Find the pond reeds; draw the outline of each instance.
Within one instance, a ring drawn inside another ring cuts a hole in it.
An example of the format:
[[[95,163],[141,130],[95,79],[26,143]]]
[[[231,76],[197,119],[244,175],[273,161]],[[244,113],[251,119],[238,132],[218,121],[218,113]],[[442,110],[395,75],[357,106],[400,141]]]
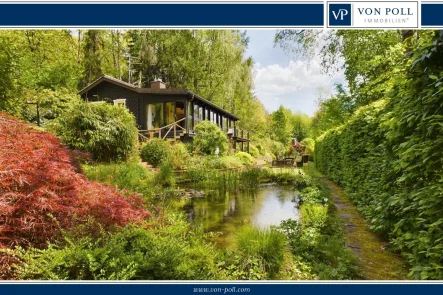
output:
[[[267,272],[272,276],[278,273],[284,262],[284,255],[287,250],[288,252],[287,240],[284,234],[275,228],[270,228],[262,229],[250,226],[242,228],[237,235],[236,240],[236,248],[246,260],[257,259]]]

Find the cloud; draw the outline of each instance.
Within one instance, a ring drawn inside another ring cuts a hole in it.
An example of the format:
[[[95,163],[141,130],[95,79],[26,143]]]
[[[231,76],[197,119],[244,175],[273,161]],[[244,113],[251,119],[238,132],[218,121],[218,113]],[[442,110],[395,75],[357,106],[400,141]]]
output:
[[[321,66],[318,60],[314,59],[309,62],[300,60],[292,60],[285,66],[277,64],[272,64],[264,67],[257,63],[254,68],[255,78],[255,91],[256,95],[264,104],[269,111],[274,111],[281,105],[296,111],[300,111],[312,115],[315,111],[316,90],[321,87],[332,92],[334,87],[334,83],[344,83],[343,73],[340,72],[331,77],[321,72]]]

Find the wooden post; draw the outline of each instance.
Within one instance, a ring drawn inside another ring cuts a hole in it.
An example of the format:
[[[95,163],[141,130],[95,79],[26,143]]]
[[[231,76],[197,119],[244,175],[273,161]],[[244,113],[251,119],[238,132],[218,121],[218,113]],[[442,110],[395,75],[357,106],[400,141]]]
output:
[[[39,106],[39,102],[36,103],[37,113],[37,124],[38,126],[42,125],[40,123],[40,117]]]
[[[247,152],[250,153],[250,133],[248,130],[247,135],[248,142],[247,147]]]
[[[192,130],[194,130],[195,114],[195,103],[193,102],[191,102],[191,126]]]
[[[174,142],[176,139],[176,129],[177,123],[174,123],[173,127],[174,129]]]
[[[236,123],[236,121],[234,121],[234,137],[237,137]]]
[[[184,105],[185,111],[184,109],[185,117],[185,130],[187,135],[189,132],[189,125],[188,120],[189,122],[188,114],[189,116],[189,109],[188,111],[190,103],[189,104],[187,100],[184,101]]]

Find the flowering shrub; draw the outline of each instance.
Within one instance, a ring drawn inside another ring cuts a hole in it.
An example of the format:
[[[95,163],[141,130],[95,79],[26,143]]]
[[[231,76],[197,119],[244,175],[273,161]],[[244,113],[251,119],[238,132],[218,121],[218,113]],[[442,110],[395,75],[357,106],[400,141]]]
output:
[[[90,181],[83,175],[78,172],[76,161],[71,151],[60,144],[59,140],[51,134],[39,131],[27,124],[0,112],[0,248],[19,246],[43,247],[50,241],[57,237],[61,229],[67,229],[79,223],[92,222],[98,226],[107,229],[116,226],[124,226],[132,222],[140,222],[150,216],[149,212],[143,208],[144,203],[140,197],[136,195],[125,196],[114,187]]]

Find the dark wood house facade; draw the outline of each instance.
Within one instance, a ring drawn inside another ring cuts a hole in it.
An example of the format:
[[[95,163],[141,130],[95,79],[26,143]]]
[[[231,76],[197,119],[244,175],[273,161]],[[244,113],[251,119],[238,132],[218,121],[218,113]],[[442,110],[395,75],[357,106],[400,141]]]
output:
[[[157,137],[165,139],[179,139],[184,141],[189,140],[195,135],[194,126],[199,122],[203,120],[209,120],[213,122],[226,132],[228,136],[233,142],[235,149],[240,142],[242,150],[249,145],[249,133],[237,129],[236,122],[240,119],[233,114],[190,91],[186,89],[167,89],[166,84],[161,81],[155,81],[151,83],[151,88],[140,88],[134,85],[106,75],[103,75],[86,87],[82,89],[79,93],[85,101],[93,103],[106,102],[126,106],[135,117],[141,136],[146,138],[153,137]]]

